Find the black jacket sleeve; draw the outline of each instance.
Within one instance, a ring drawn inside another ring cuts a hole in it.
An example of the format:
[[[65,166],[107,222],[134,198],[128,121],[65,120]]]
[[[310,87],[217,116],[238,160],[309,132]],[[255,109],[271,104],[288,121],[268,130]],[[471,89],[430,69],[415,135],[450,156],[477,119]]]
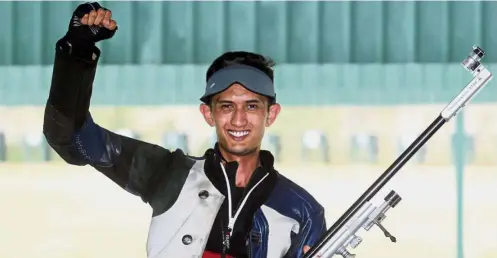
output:
[[[73,41],[63,37],[57,43],[50,91],[46,105],[44,117],[43,132],[48,142],[61,158],[70,164],[79,166],[90,165],[102,173],[124,189],[141,197],[143,201],[148,202],[155,189],[155,185],[166,178],[168,169],[171,165],[175,153],[153,144],[118,135],[100,126],[93,121],[89,109],[92,87],[100,54],[100,50],[93,44]]]

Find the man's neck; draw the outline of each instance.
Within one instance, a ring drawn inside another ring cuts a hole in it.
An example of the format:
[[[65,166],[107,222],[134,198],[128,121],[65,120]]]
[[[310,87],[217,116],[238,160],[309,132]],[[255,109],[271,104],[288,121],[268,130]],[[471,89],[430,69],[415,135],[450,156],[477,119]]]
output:
[[[231,162],[236,161],[238,164],[238,168],[236,174],[236,178],[235,182],[237,187],[246,187],[252,175],[256,168],[260,165],[259,156],[259,150],[250,155],[242,156],[238,156],[230,154],[226,152],[220,148],[219,151],[226,161]]]

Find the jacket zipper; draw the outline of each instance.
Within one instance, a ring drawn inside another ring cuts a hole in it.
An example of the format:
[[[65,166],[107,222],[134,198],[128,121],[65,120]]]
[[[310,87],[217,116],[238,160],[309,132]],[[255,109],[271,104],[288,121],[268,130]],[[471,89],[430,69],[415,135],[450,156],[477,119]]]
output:
[[[225,231],[224,222],[221,221],[221,232],[223,239],[223,248],[221,254],[221,258],[225,258],[226,256],[227,249],[229,248],[229,241],[228,243],[226,242],[227,240]]]
[[[247,253],[249,258],[252,258],[252,232],[250,231],[248,238]]]

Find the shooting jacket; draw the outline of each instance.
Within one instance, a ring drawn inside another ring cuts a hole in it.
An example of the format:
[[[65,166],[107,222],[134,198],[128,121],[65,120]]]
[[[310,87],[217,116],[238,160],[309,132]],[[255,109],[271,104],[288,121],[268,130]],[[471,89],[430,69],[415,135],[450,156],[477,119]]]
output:
[[[168,150],[157,145],[119,135],[100,126],[94,122],[89,111],[89,106],[100,50],[95,46],[62,38],[57,43],[50,92],[45,110],[43,132],[49,144],[66,163],[79,166],[91,166],[128,192],[138,196],[153,209],[146,248],[148,258],[208,257],[205,252],[213,228],[218,227],[216,218],[220,217],[222,222],[234,221],[232,238],[245,237],[246,256],[254,258],[302,257],[304,245],[312,246],[326,231],[324,208],[306,191],[276,171],[273,166],[274,160],[270,152],[261,151],[260,158],[262,165],[255,172],[246,188],[248,194],[245,201],[240,199],[243,207],[236,221],[229,218],[234,216],[236,206],[229,212],[227,201],[233,193],[237,163],[233,162],[223,165],[217,146],[207,150],[203,157],[192,157],[179,150]],[[237,234],[237,228],[245,228],[248,234]]]

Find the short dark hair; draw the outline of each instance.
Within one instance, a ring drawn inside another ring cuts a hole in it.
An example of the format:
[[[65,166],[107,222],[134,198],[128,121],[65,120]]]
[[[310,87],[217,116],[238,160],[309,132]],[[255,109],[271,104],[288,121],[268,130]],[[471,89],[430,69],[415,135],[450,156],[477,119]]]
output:
[[[232,65],[239,64],[247,65],[255,68],[265,73],[274,83],[274,74],[273,67],[275,66],[275,62],[270,58],[253,52],[241,51],[230,51],[224,53],[215,59],[211,64],[207,70],[206,75],[206,83],[214,73],[224,68],[228,67]],[[269,102],[269,106],[275,103],[274,98],[268,98]],[[210,97],[207,102],[210,106],[211,99]]]

